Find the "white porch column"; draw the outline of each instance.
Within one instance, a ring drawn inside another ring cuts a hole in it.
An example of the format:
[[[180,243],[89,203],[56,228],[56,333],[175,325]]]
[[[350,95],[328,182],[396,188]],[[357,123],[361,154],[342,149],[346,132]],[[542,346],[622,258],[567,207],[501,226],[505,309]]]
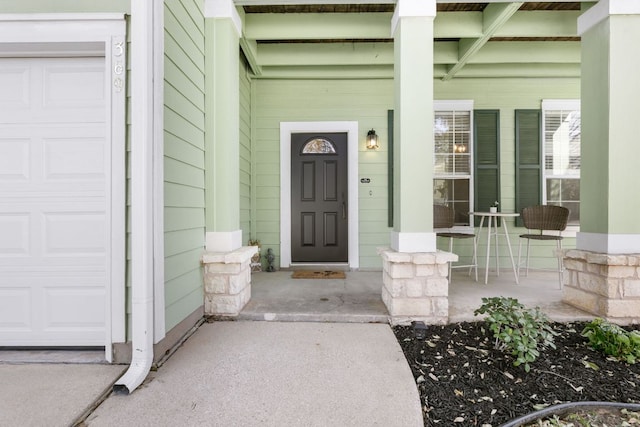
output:
[[[229,252],[242,247],[242,234],[239,224],[240,210],[239,153],[239,39],[241,32],[241,21],[232,0],[206,0],[205,5],[205,87],[206,94],[205,105],[206,114],[205,135],[206,234],[206,250],[216,252]]]
[[[392,33],[394,40],[395,117],[394,178],[394,228],[391,235],[391,249],[383,248],[379,250],[383,263],[383,281],[382,298],[390,314],[392,324],[404,324],[416,320],[432,323],[446,323],[448,319],[448,263],[458,259],[457,255],[444,252],[438,252],[436,248],[436,236],[433,230],[433,157],[434,148],[433,125],[433,28],[436,11],[436,0],[398,0],[392,22]]]
[[[391,237],[391,248],[399,252],[434,252],[436,248],[436,240],[432,225],[432,213],[433,149],[434,145],[433,132],[433,24],[436,12],[436,0],[399,0],[392,21],[392,33],[394,40],[395,117],[394,180],[394,227]]]
[[[205,0],[205,93],[205,108],[206,120],[205,129],[206,251],[202,258],[204,266],[204,296],[205,316],[236,316],[251,298],[251,282],[250,259],[258,251],[256,246],[242,247],[242,232],[240,228],[239,135],[240,120],[239,99],[239,40],[241,33],[241,21],[232,0]]]
[[[640,211],[640,199],[635,188],[640,179],[637,151],[638,147],[637,123],[640,116],[640,81],[637,71],[640,67],[640,3],[623,0],[601,0],[578,19],[578,31],[582,38],[581,96],[582,132],[581,165],[581,232],[577,234],[576,251],[567,251],[564,300],[578,307],[622,323],[637,321],[640,317],[640,278],[638,266],[640,258],[640,222],[637,218]]]

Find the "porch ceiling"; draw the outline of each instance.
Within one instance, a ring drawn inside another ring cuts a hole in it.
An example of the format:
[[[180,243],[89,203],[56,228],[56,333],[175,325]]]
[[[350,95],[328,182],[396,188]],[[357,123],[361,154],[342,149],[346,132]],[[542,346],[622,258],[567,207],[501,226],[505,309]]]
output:
[[[254,74],[261,78],[373,78],[393,76],[393,41],[390,24],[395,5],[393,1],[359,0],[321,2],[306,0],[235,0],[244,21],[241,46]],[[442,79],[484,77],[576,77],[580,75],[580,39],[577,33],[577,17],[595,2],[555,1],[544,2],[520,1],[477,2],[473,1],[450,2],[438,0],[434,29],[434,77]]]

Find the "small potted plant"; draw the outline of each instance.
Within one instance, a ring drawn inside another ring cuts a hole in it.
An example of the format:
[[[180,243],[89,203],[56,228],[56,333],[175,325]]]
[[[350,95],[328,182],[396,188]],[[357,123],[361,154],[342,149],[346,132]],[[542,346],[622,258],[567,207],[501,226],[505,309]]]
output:
[[[494,201],[493,205],[489,208],[489,211],[492,213],[496,213],[498,209],[499,203],[498,201]]]
[[[257,253],[252,256],[250,266],[252,272],[257,272],[262,271],[261,258],[261,245],[259,240],[257,239],[249,239],[248,244],[250,246],[257,246],[258,248]]]

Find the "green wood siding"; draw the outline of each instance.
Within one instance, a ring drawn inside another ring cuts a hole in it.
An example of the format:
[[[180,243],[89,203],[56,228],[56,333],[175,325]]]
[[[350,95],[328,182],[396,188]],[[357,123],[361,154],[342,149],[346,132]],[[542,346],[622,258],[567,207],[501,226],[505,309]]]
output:
[[[380,268],[381,261],[376,251],[377,247],[389,244],[389,229],[387,225],[387,111],[393,107],[393,80],[256,80],[256,111],[254,120],[256,168],[255,198],[256,202],[256,237],[261,240],[263,249],[273,248],[279,264],[280,244],[280,164],[279,155],[280,134],[279,127],[281,121],[357,121],[359,125],[359,176],[371,179],[369,184],[359,184],[360,236],[360,268]],[[367,131],[373,128],[380,137],[380,149],[373,151],[365,149],[364,142]],[[372,232],[375,238],[370,238]]]
[[[165,320],[167,332],[203,304],[202,276],[200,258],[204,249],[205,221],[204,202],[204,97],[204,18],[200,9],[200,2],[195,0],[165,0],[165,38],[164,142],[165,264]]]
[[[371,184],[359,183],[360,235],[360,266],[364,269],[381,269],[381,261],[376,252],[377,247],[389,245],[388,208],[387,111],[394,108],[393,82],[389,79],[354,80],[280,80],[258,79],[253,82],[255,87],[254,112],[252,117],[255,173],[254,189],[256,220],[252,227],[265,248],[271,247],[279,257],[280,202],[279,123],[283,121],[359,121],[359,178],[371,178]],[[540,109],[541,99],[564,98],[580,98],[580,80],[571,78],[521,79],[477,79],[434,80],[435,100],[473,99],[475,110],[495,110],[500,143],[497,152],[482,152],[483,162],[498,158],[498,168],[492,163],[485,164],[485,174],[498,172],[500,210],[515,211],[515,109]],[[374,152],[364,149],[365,133],[372,128],[381,136],[380,149]],[[532,265],[550,263],[551,267],[555,261],[546,250],[532,254]],[[511,242],[516,246],[520,230],[510,221]],[[505,245],[501,243],[501,265],[509,265]],[[463,258],[470,254],[470,246],[454,247]],[[574,245],[574,239],[568,238],[564,243],[567,248]],[[480,247],[481,264],[484,255]]]

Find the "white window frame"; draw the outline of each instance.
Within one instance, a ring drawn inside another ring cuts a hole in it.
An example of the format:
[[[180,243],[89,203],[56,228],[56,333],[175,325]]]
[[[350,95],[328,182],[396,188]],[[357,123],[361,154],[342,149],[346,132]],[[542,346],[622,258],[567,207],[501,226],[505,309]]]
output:
[[[469,174],[469,209],[473,211],[474,201],[474,148],[474,104],[474,100],[434,100],[434,120],[437,111],[468,111],[470,123],[469,136],[470,169]],[[474,231],[474,221],[472,216],[470,216],[470,222],[468,226],[463,226],[457,225],[447,230],[451,231],[469,233]],[[434,171],[433,180],[438,179],[451,179],[452,175],[439,174]],[[435,232],[444,231],[436,228]],[[435,160],[435,145],[434,147],[434,162]],[[458,178],[463,178],[463,176],[454,176]]]
[[[547,204],[547,179],[550,177],[561,179],[565,178],[574,180],[576,176],[562,175],[548,175],[546,168],[546,146],[545,142],[546,134],[546,111],[556,111],[560,110],[565,111],[576,110],[581,111],[580,99],[544,99],[541,104],[542,128],[540,133],[541,137],[541,177],[542,181],[541,186],[542,195],[541,199],[543,204]],[[561,234],[566,237],[575,237],[576,232],[580,231],[579,225],[569,225]],[[580,173],[576,178],[580,179]]]

